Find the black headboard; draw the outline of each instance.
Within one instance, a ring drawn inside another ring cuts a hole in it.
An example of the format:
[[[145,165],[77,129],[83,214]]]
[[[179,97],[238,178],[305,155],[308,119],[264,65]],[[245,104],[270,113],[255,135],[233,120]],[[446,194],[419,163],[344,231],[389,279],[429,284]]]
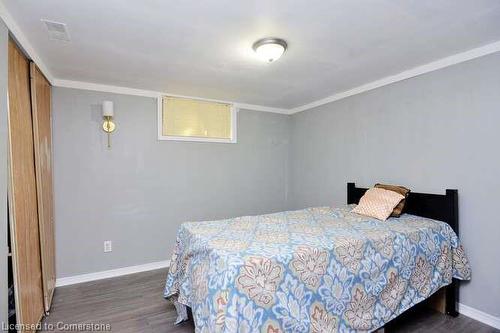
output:
[[[447,189],[445,194],[433,194],[410,192],[405,207],[404,212],[410,214],[438,220],[445,222],[450,225],[458,236],[458,190],[454,189]],[[355,186],[355,183],[347,183],[347,204],[358,204],[360,199],[368,188],[360,188]]]

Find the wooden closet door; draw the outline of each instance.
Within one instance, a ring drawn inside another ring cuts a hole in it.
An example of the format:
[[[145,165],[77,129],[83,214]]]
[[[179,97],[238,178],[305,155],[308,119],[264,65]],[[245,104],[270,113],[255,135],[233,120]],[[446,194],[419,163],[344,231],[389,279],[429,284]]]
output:
[[[54,216],[53,187],[51,141],[51,85],[36,65],[32,61],[30,65],[31,83],[31,99],[32,107],[36,178],[38,210],[38,218],[40,233],[40,238],[44,301],[45,311],[49,311],[55,286],[55,263]]]
[[[33,128],[30,97],[29,62],[14,42],[9,40],[8,62],[9,124],[9,193],[11,240],[11,245],[13,261],[16,309],[16,315],[18,323],[27,324],[37,324],[44,314],[40,250],[40,243],[38,221],[37,202],[33,140]]]

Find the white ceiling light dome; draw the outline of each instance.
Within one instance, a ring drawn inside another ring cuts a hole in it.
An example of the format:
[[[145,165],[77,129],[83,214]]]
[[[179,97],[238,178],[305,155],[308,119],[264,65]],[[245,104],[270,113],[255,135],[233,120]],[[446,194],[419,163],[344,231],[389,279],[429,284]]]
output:
[[[253,49],[257,55],[259,59],[269,63],[274,61],[280,58],[287,48],[287,44],[285,40],[278,38],[264,38],[257,41],[253,44]]]

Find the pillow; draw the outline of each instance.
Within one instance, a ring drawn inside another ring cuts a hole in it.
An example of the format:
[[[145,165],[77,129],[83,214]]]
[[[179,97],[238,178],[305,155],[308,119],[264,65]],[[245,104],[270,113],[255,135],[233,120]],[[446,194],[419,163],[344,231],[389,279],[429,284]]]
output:
[[[380,188],[369,188],[366,192],[361,198],[358,205],[351,211],[353,212],[362,215],[373,217],[380,220],[385,221],[391,214],[396,206],[404,199],[403,195],[393,191],[387,190]]]
[[[406,199],[407,199],[410,192],[410,189],[407,188],[402,186],[393,185],[381,184],[379,183],[374,185],[375,188],[380,188],[396,192],[406,197],[402,200],[400,202],[394,209],[391,215],[391,216],[396,217],[400,217],[400,216],[404,210],[405,205],[406,203]]]

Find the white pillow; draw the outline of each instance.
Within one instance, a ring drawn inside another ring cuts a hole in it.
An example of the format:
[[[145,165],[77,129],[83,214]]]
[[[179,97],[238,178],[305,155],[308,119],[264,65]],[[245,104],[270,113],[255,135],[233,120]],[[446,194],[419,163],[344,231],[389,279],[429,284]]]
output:
[[[391,214],[394,209],[399,203],[399,202],[405,198],[404,196],[396,192],[379,188],[369,188],[361,198],[358,205],[351,211],[353,212],[362,215],[373,217],[380,220],[385,221]]]

